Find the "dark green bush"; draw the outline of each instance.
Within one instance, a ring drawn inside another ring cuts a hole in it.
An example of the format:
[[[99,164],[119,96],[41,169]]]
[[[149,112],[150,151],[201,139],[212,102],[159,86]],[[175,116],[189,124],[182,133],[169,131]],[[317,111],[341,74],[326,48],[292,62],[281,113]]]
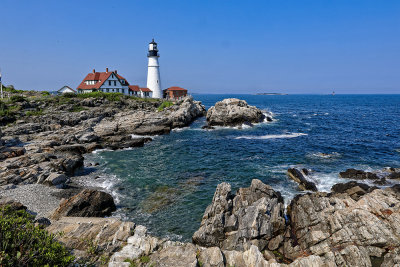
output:
[[[19,95],[13,95],[12,97],[11,95],[10,101],[14,103],[17,102],[22,102],[26,100],[23,96]]]
[[[47,91],[44,91],[40,93],[44,96],[48,96],[51,94]]]
[[[55,240],[54,235],[49,233],[33,223],[33,216],[22,210],[15,211],[8,207],[0,208],[0,266],[67,266],[73,262],[74,258],[65,247]]]

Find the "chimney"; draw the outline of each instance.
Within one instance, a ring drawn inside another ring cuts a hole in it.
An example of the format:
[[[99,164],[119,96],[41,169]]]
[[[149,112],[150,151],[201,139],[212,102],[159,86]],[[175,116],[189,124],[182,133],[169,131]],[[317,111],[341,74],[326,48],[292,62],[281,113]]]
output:
[[[93,73],[95,73],[95,69],[93,69]]]
[[[108,68],[106,68],[106,73],[108,73]]]
[[[116,75],[117,74],[117,70],[115,70]]]

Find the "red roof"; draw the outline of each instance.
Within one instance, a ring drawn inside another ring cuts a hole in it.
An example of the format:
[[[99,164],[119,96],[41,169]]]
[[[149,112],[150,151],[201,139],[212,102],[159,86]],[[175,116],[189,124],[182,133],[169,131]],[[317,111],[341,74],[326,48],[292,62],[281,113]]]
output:
[[[137,85],[129,85],[129,90],[131,91],[135,91],[139,92],[140,90],[139,86]]]
[[[93,72],[88,74],[83,80],[77,88],[77,89],[81,89],[85,90],[90,89],[99,89],[110,76],[113,72],[117,77],[118,79],[123,80],[125,81],[126,85],[129,85],[125,78],[124,78],[115,72],[117,71],[113,71],[109,72]],[[87,81],[94,81],[92,80],[99,81],[94,84],[90,84],[88,85],[84,82]]]
[[[188,91],[185,89],[180,87],[174,86],[172,87],[171,87],[165,90],[166,91]]]
[[[151,92],[153,91],[148,88],[141,88],[139,89],[143,92]]]

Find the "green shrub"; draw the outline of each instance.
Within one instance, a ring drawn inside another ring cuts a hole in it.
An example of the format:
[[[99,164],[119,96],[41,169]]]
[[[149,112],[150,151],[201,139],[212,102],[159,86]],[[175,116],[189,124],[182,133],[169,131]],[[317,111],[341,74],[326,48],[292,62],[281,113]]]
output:
[[[39,116],[43,114],[43,110],[41,109],[34,111],[27,111],[25,115],[28,116]]]
[[[74,93],[65,93],[61,95],[63,96],[61,97],[68,98],[74,98],[78,96]]]
[[[81,106],[77,105],[73,106],[73,107],[71,111],[74,112],[79,112],[84,110],[88,110],[87,109]]]
[[[51,94],[47,91],[43,91],[42,93],[41,91],[41,95],[45,96],[49,96]]]
[[[140,257],[140,262],[145,263],[149,263],[150,261],[150,257],[148,256],[144,256]]]
[[[0,208],[0,266],[67,266],[72,263],[74,259],[63,245],[56,241],[53,234],[50,234],[46,231],[33,223],[33,216],[22,210],[17,211],[13,210],[9,207]]]
[[[171,106],[175,104],[174,103],[169,101],[167,101],[163,102],[158,108],[158,112],[159,111],[165,110],[163,109]]]
[[[11,95],[10,102],[14,103],[17,102],[21,102],[26,101],[25,97],[24,97],[20,95],[13,95],[12,97]]]

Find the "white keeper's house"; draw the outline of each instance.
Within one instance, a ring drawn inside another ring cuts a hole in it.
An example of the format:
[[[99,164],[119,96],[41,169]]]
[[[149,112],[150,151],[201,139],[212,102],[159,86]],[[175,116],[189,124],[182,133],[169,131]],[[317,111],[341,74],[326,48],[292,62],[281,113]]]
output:
[[[126,95],[142,97],[152,97],[152,91],[147,88],[141,88],[136,85],[129,85],[128,81],[123,77],[117,73],[117,70],[113,71],[109,71],[107,67],[105,72],[96,72],[93,68],[93,71],[86,76],[77,88],[78,93],[102,92],[109,93],[121,93]]]

